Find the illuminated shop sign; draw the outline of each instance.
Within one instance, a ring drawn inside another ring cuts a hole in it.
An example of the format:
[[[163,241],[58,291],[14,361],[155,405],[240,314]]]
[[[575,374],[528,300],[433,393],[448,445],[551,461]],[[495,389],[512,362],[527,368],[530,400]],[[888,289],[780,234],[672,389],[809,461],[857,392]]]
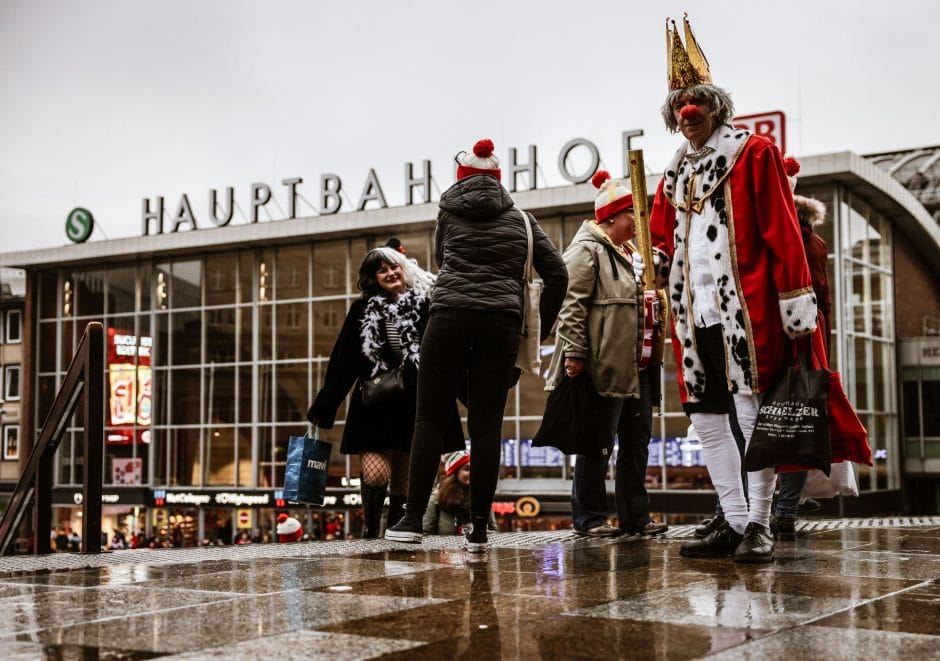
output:
[[[149,499],[149,489],[143,488],[111,488],[105,487],[101,499],[103,505],[117,505],[138,506],[145,505]],[[56,505],[83,506],[83,492],[72,489],[57,488],[53,490],[52,502]]]
[[[176,490],[154,489],[153,494],[153,504],[158,507],[183,506],[201,507],[206,506],[233,507],[273,507],[275,503],[275,493],[271,491],[214,491],[192,490]]]
[[[131,445],[137,428],[138,443],[148,443],[150,439],[150,426],[152,422],[152,379],[151,360],[152,338],[145,336],[139,338],[120,329],[108,327],[108,429],[105,441],[110,444]],[[139,476],[134,482],[134,471],[133,467],[121,474],[124,483],[139,483]]]

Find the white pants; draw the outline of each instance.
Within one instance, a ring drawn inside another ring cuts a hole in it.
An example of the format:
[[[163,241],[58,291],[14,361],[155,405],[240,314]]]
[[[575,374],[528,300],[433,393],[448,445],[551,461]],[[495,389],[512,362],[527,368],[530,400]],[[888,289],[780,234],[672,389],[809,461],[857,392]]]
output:
[[[741,456],[730,427],[729,414],[701,413],[690,413],[690,420],[702,443],[703,456],[713,485],[717,492],[725,518],[736,532],[743,533],[748,523],[756,523],[768,528],[776,475],[773,467],[747,474],[747,500],[741,477]],[[746,442],[745,449],[749,445],[762,395],[745,395],[735,394],[733,397],[739,426]]]

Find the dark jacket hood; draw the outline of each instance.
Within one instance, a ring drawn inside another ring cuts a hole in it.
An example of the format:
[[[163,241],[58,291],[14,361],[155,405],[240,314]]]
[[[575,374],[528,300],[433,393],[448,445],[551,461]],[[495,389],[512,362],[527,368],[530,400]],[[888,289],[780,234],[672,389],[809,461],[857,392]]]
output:
[[[470,176],[458,181],[443,193],[439,205],[441,209],[470,221],[489,220],[499,216],[515,204],[509,194],[495,177],[485,174],[478,174]]]

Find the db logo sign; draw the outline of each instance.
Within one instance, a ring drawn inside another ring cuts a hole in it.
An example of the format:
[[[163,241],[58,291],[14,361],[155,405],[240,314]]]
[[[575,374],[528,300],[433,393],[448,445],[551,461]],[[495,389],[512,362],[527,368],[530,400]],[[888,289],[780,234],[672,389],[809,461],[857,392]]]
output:
[[[781,154],[786,155],[786,119],[783,111],[771,111],[765,113],[734,117],[732,122],[735,127],[746,129],[755,134],[771,140],[780,150]]]
[[[538,515],[540,511],[540,504],[538,500],[530,496],[526,496],[517,500],[515,504],[516,514],[521,517],[534,517]]]

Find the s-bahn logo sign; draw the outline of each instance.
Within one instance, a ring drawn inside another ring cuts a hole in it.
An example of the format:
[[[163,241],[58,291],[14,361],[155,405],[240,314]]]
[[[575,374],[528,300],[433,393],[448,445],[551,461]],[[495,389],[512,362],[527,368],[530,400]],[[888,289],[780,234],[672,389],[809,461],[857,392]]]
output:
[[[68,214],[65,225],[66,236],[75,243],[84,243],[91,235],[94,228],[94,219],[90,211],[84,208],[79,208],[74,209]]]

